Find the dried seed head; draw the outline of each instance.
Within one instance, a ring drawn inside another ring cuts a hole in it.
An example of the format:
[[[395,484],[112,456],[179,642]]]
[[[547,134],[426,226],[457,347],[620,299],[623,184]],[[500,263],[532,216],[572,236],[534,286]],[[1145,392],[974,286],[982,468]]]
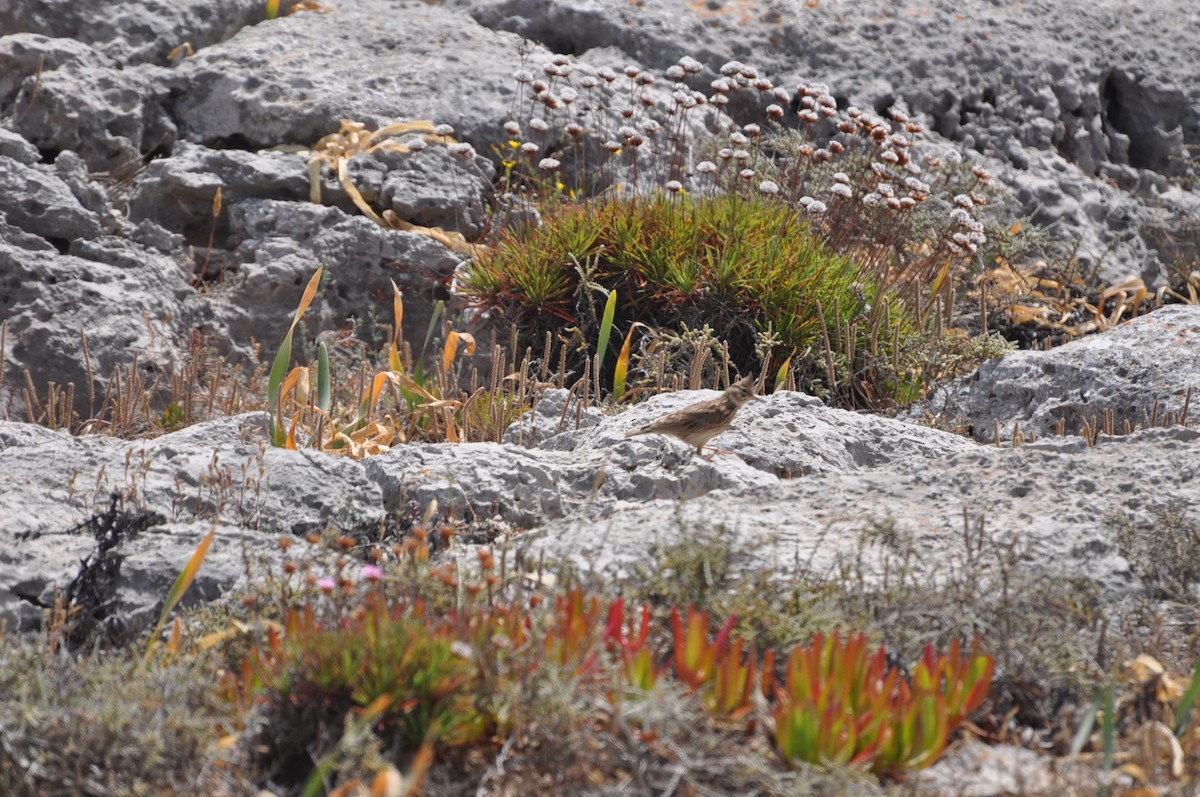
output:
[[[742,129],[744,133],[752,138],[757,138],[761,136],[761,129],[759,125],[751,123],[744,126]]]
[[[679,64],[687,74],[696,74],[703,71],[703,65],[697,59],[685,55],[679,59]]]
[[[766,112],[768,116],[775,119],[780,118],[784,115],[784,110],[779,104],[771,104],[766,107]]]
[[[539,79],[532,82],[531,89],[536,94],[549,90],[549,83]]]
[[[723,94],[717,94],[709,98],[709,102],[719,108],[724,106],[729,103],[729,98]]]
[[[507,135],[514,137],[520,135],[520,126],[516,121],[510,120],[504,124],[504,130]]]
[[[676,180],[672,180],[667,182],[665,186],[667,190],[674,194],[679,193],[683,188],[682,184]]]
[[[767,180],[760,183],[759,188],[760,192],[767,195],[775,195],[779,193],[779,186],[774,181]]]
[[[711,174],[716,172],[717,168],[715,163],[705,160],[696,165],[696,171],[701,174]]]
[[[823,215],[827,210],[827,205],[823,202],[819,200],[813,200],[807,207],[808,213],[812,215]]]
[[[532,73],[526,69],[519,69],[513,72],[513,77],[518,83],[525,84],[532,82],[533,78]]]
[[[570,135],[575,138],[577,138],[583,134],[584,129],[579,123],[572,122],[565,125],[564,130]]]
[[[569,57],[560,54],[553,57],[552,61],[555,65],[562,66],[569,64]]]
[[[873,193],[868,193],[862,197],[862,203],[869,207],[876,207],[882,202],[882,198],[879,194]]]
[[[450,136],[454,134],[454,129],[451,125],[445,124],[439,124],[434,129],[433,134],[439,136]]]
[[[904,148],[908,147],[912,144],[907,137],[899,133],[895,133],[890,136],[889,141],[892,146],[899,148]]]
[[[832,175],[832,179],[837,183],[848,184],[850,183],[850,178],[848,174],[840,171],[836,172]]]
[[[983,183],[985,184],[990,184],[992,179],[990,173],[984,168],[976,166],[972,170],[973,175]]]
[[[621,150],[622,146],[619,142],[612,140],[608,140],[604,145],[606,150],[614,154]]]
[[[649,95],[643,94],[638,98],[642,105],[648,107],[654,107],[656,103],[655,99]]]
[[[919,123],[911,121],[905,124],[905,130],[913,135],[923,132],[925,128]]]
[[[918,200],[911,196],[900,197],[901,209],[909,210],[916,206]]]
[[[890,164],[896,164],[900,159],[896,152],[890,150],[886,150],[881,153],[879,157],[883,161]]]
[[[963,159],[962,153],[957,150],[950,150],[946,155],[946,162],[952,165],[957,165],[961,163]]]
[[[813,197],[806,195],[798,199],[798,204],[802,207],[807,208],[811,203],[815,201]]]
[[[845,149],[844,145],[840,142],[835,140],[830,142],[828,146],[828,150],[835,155],[841,154]]]
[[[835,195],[844,198],[851,198],[853,194],[851,187],[849,185],[842,183],[836,183],[830,187],[830,192]]]
[[[954,197],[953,201],[955,205],[966,210],[970,210],[974,205],[974,204],[970,197],[965,194],[959,194]]]
[[[626,108],[621,111],[621,116],[627,120],[633,117],[636,109],[630,108]]]
[[[539,163],[539,168],[544,171],[551,172],[557,171],[561,165],[560,161],[554,158],[548,158],[543,158]]]
[[[733,153],[733,157],[737,160],[742,162],[747,161],[751,157],[749,152],[743,149],[736,149]]]
[[[814,160],[818,162],[828,162],[832,160],[833,154],[829,149],[821,148],[814,151],[813,156]]]
[[[909,121],[909,115],[898,109],[892,109],[890,115],[892,120],[900,124],[903,124]]]
[[[729,148],[721,148],[718,152],[718,156],[724,160],[729,161],[733,156],[733,150]]]
[[[636,79],[638,84],[643,85],[649,85],[655,82],[655,77],[648,72],[643,72],[638,75]]]
[[[755,67],[748,65],[744,65],[740,71],[740,77],[744,78],[749,81],[752,81],[758,79],[759,75]]]
[[[644,132],[650,135],[654,135],[661,130],[661,126],[655,119],[646,119],[641,123],[641,127]]]
[[[519,150],[522,155],[529,157],[537,153],[539,149],[538,145],[531,142],[527,142],[522,144]]]
[[[879,183],[876,187],[876,192],[884,197],[891,197],[895,195],[894,187],[888,183]]]
[[[976,206],[981,206],[986,205],[988,201],[986,196],[978,193],[973,192],[968,195],[972,201]]]
[[[744,180],[749,181],[755,178],[756,174],[755,169],[746,168],[739,171],[739,177]]]
[[[640,71],[637,66],[631,65],[627,65],[624,70],[624,74],[629,78],[634,79],[639,75]]]
[[[725,63],[720,69],[721,74],[728,77],[739,74],[743,68],[743,64],[737,60]]]
[[[555,110],[561,107],[561,101],[559,97],[548,91],[539,92],[538,99],[539,101],[548,108]]]
[[[558,66],[550,62],[547,62],[542,65],[543,72],[548,76],[554,77],[559,75],[559,71]]]
[[[676,65],[671,65],[666,71],[666,77],[671,80],[678,82],[684,80],[686,73],[682,66]]]
[[[810,124],[815,123],[820,120],[820,116],[817,112],[810,109],[804,109],[799,112],[798,115],[802,121]]]
[[[580,79],[580,85],[584,88],[589,90],[595,88],[599,85],[599,80],[594,76],[586,75]]]
[[[761,92],[766,92],[771,91],[774,87],[771,81],[765,78],[758,78],[758,79],[753,80],[752,86]]]
[[[549,124],[543,119],[540,118],[530,119],[529,125],[530,129],[538,133],[546,133],[549,129]]]
[[[889,209],[895,210],[899,210],[902,206],[901,199],[896,197],[889,197],[886,201]]]
[[[715,93],[725,93],[733,88],[725,78],[718,78],[711,82],[710,86]]]
[[[563,103],[569,104],[575,101],[578,96],[578,92],[574,89],[568,86],[562,88],[560,92],[560,97]]]
[[[857,128],[853,122],[847,121],[838,122],[838,130],[843,133],[847,134],[851,134],[855,132]]]
[[[597,75],[606,82],[610,83],[616,80],[618,76],[610,67],[602,67],[597,70]]]
[[[772,90],[772,94],[775,100],[780,103],[791,103],[792,96],[785,88],[777,86]]]
[[[730,142],[736,147],[743,147],[747,145],[749,140],[745,135],[740,132],[735,132],[730,137]]]

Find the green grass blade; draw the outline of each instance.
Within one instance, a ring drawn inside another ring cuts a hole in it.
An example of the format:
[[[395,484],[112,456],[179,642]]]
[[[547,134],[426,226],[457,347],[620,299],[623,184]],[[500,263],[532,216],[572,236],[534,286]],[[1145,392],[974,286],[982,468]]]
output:
[[[617,292],[614,287],[609,293],[600,326],[597,347],[597,366],[602,366],[606,355],[616,310]]]
[[[1079,728],[1072,740],[1068,755],[1068,761],[1073,763],[1080,753],[1087,742],[1095,723],[1095,718],[1100,706],[1101,695],[1097,695],[1085,712]]]
[[[317,405],[320,410],[328,412],[331,405],[331,388],[329,355],[327,346],[323,341],[319,347],[317,378],[318,390]]]
[[[445,300],[439,300],[435,305],[427,331],[420,355],[414,369],[413,380],[418,384],[424,387],[425,377],[425,355],[445,309]]]
[[[192,583],[209,550],[215,536],[215,525],[203,539],[200,543],[187,564],[180,573],[169,592],[157,624],[150,637],[143,659],[146,660],[157,643],[159,635],[168,617]]]
[[[1198,659],[1194,669],[1190,684],[1181,698],[1174,715],[1174,729],[1176,737],[1182,737],[1189,723],[1192,711],[1200,694],[1200,659]]]
[[[286,376],[291,357],[293,336],[296,327],[314,298],[323,273],[321,265],[310,279],[294,314],[291,325],[273,362],[268,381],[268,408],[271,418],[270,440],[273,446],[280,447],[285,444],[286,434],[283,430],[278,403],[280,389]]]
[[[1103,693],[1104,710],[1101,727],[1104,782],[1099,793],[1102,797],[1109,795],[1111,778],[1113,768],[1115,733],[1114,688],[1110,683]]]

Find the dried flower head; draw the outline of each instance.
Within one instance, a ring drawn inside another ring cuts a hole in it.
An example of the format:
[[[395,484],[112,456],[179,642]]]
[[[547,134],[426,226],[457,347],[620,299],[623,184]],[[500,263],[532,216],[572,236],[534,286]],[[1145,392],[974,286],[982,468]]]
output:
[[[565,125],[564,130],[570,135],[575,138],[577,138],[583,134],[584,128],[579,124],[575,122],[572,122]]]
[[[671,80],[678,82],[684,80],[686,76],[686,73],[682,66],[676,65],[671,65],[666,71],[666,77]]]
[[[743,68],[743,64],[740,62],[735,60],[725,63],[719,70],[721,74],[728,77],[739,74]]]
[[[448,151],[450,155],[464,162],[470,162],[474,161],[476,154],[472,144],[461,142],[449,146]]]
[[[767,79],[762,77],[753,80],[752,85],[761,92],[769,92],[774,88],[773,83]]]
[[[665,186],[667,190],[674,194],[676,194],[683,190],[683,186],[679,181],[675,180],[669,180]]]
[[[513,73],[513,77],[518,83],[525,84],[532,82],[533,78],[533,74],[527,69],[518,69]]]
[[[644,119],[641,124],[642,131],[650,135],[654,135],[661,130],[661,126],[655,119]]]
[[[736,149],[733,153],[734,159],[743,162],[749,160],[751,156],[749,152],[743,149]]]
[[[721,148],[718,152],[718,156],[722,159],[726,161],[731,160],[734,154],[732,149],[728,148]]]
[[[622,146],[619,142],[612,140],[607,140],[604,145],[606,150],[614,154],[620,152]]]
[[[678,63],[688,74],[696,74],[702,71],[704,67],[701,62],[689,56],[685,55],[679,59]]]
[[[715,163],[705,160],[697,164],[696,171],[701,174],[711,174],[716,172],[717,168]]]
[[[597,75],[606,82],[610,83],[616,80],[618,76],[610,67],[602,67],[597,70]]]
[[[562,102],[566,104],[571,104],[577,99],[578,93],[574,88],[567,86],[562,88],[559,95]]]
[[[639,68],[633,65],[628,65],[623,69],[624,73],[628,78],[633,79],[637,77],[640,72]]]
[[[454,134],[454,129],[451,125],[445,124],[439,124],[434,129],[433,134],[439,136],[450,136]]]
[[[744,134],[753,138],[757,138],[761,136],[761,128],[758,124],[750,123],[751,124],[744,125],[742,129]]]
[[[827,207],[825,203],[819,200],[814,200],[808,204],[807,209],[808,213],[812,215],[822,215],[827,212]]]
[[[761,193],[768,195],[775,195],[779,193],[779,185],[773,181],[766,180],[759,183],[759,189]]]
[[[538,145],[531,142],[526,142],[521,145],[519,150],[522,155],[529,157],[535,154],[539,151]]]
[[[958,194],[953,199],[954,204],[959,207],[964,209],[969,210],[974,206],[974,204],[970,197],[965,194]]]
[[[750,168],[744,168],[739,173],[739,177],[744,180],[748,181],[754,179],[756,175],[755,170]]]
[[[550,126],[544,119],[538,118],[530,119],[529,125],[530,129],[538,133],[544,133],[548,131]]]
[[[539,163],[539,168],[545,171],[551,172],[556,171],[560,168],[561,164],[559,160],[547,157],[542,159]]]
[[[569,64],[569,57],[560,54],[553,57],[552,61],[555,65],[562,66]]]
[[[771,104],[766,107],[766,112],[769,117],[777,119],[782,117],[784,114],[784,110],[779,104]]]
[[[599,81],[595,76],[589,75],[584,75],[580,81],[580,85],[584,88],[590,90],[595,88],[599,85]]]
[[[709,102],[719,108],[724,106],[729,103],[729,98],[723,94],[718,94],[709,98]]]
[[[510,120],[505,123],[503,128],[506,134],[513,137],[520,135],[520,125],[515,121]]]
[[[640,85],[649,85],[655,82],[655,78],[650,72],[643,72],[636,76],[636,82]]]
[[[851,198],[853,194],[851,187],[849,185],[842,183],[835,183],[830,188],[830,192],[835,195],[844,198]]]
[[[549,84],[542,80],[536,78],[531,85],[531,90],[536,94],[549,90]]]

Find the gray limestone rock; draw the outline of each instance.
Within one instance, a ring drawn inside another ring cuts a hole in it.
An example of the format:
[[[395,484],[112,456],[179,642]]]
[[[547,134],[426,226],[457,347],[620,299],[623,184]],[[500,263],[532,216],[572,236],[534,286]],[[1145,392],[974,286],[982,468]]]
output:
[[[1180,422],[1186,405],[1192,424],[1200,411],[1200,366],[1195,355],[1200,345],[1200,308],[1190,305],[1170,305],[1122,324],[1102,334],[1085,337],[1047,351],[1020,351],[983,363],[976,372],[938,389],[931,399],[908,413],[912,417],[930,413],[950,422],[964,421],[978,440],[992,441],[998,425],[1000,439],[1011,440],[1015,428],[1041,436],[1054,434],[1061,424],[1063,433],[1073,435],[1094,423],[1103,431],[1109,413],[1114,433],[1123,434],[1126,422],[1132,428]],[[1195,393],[1189,405],[1189,391]]]
[[[84,207],[68,185],[52,169],[37,164],[27,165],[8,157],[0,157],[0,212],[4,213],[9,223],[65,248],[72,239],[93,238],[101,233],[101,223],[95,212]]]

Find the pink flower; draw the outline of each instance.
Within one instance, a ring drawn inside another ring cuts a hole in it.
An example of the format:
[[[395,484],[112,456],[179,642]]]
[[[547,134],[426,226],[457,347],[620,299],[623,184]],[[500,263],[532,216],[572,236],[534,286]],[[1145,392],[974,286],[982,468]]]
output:
[[[368,564],[363,567],[362,572],[362,577],[369,581],[376,582],[382,579],[383,575],[382,571],[377,565]]]
[[[334,579],[330,577],[325,577],[318,580],[317,585],[319,589],[327,594],[331,593],[337,584]]]

